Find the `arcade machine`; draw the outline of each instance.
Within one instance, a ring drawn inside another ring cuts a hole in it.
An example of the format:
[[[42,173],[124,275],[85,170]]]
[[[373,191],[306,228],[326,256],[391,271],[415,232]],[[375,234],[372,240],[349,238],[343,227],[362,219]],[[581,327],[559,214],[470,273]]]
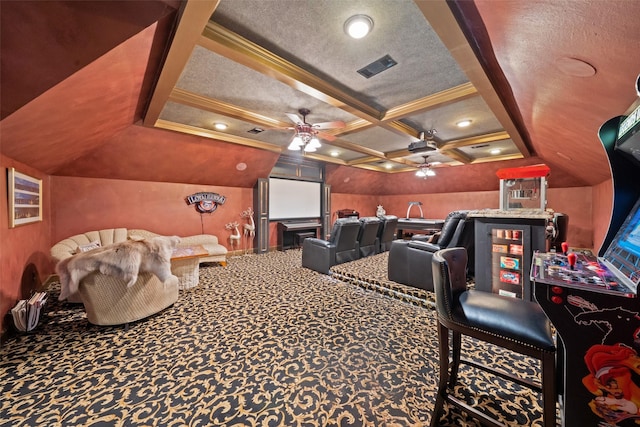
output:
[[[531,271],[535,297],[557,330],[559,343],[562,378],[559,388],[563,409],[563,427],[587,427],[640,426],[640,302],[638,295],[640,274],[640,105],[630,115],[607,122],[600,131],[600,137],[607,150],[614,180],[614,207],[611,227],[617,227],[598,257],[570,252],[566,243],[562,244],[562,252],[534,254]],[[627,211],[621,224],[615,216]],[[633,199],[636,203],[627,208],[628,201]],[[615,123],[616,133],[610,130]]]

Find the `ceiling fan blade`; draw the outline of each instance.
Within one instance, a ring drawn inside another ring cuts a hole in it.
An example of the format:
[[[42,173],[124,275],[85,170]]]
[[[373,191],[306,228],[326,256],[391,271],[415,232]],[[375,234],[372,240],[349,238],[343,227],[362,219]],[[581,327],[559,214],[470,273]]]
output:
[[[342,121],[333,121],[331,122],[326,122],[316,123],[311,126],[316,129],[338,129],[343,128],[347,125]]]
[[[328,141],[332,141],[336,140],[336,136],[333,135],[325,132],[317,132],[317,136],[323,139]]]
[[[300,125],[304,124],[304,123],[300,118],[299,116],[293,113],[285,113],[293,123]]]

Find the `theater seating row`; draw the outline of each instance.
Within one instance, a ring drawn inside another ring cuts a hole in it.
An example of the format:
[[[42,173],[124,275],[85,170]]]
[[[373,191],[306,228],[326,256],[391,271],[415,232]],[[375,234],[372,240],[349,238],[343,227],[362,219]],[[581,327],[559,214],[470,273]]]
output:
[[[398,217],[391,215],[382,217],[338,218],[334,224],[328,240],[324,240],[316,238],[308,238],[303,241],[302,262],[303,267],[309,268],[327,275],[332,266],[389,250],[390,245],[394,238],[397,226]]]

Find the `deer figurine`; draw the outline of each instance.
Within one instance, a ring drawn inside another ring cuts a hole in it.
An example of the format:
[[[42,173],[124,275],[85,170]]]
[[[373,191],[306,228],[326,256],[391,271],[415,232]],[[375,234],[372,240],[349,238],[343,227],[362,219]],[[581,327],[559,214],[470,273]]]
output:
[[[242,212],[241,217],[248,220],[250,222],[243,225],[245,241],[246,241],[246,248],[248,251],[249,245],[249,241],[253,240],[255,233],[255,223],[253,217],[254,212],[252,208],[248,206],[248,209]]]
[[[230,237],[229,237],[231,249],[232,251],[234,250],[234,246],[239,248],[240,243],[241,235],[238,228],[240,224],[236,221],[228,223],[224,225],[227,230],[234,230]]]

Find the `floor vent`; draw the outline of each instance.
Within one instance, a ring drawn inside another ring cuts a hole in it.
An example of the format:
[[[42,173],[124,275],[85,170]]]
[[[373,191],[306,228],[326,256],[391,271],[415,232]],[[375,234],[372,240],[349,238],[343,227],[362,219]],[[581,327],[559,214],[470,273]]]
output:
[[[366,78],[370,78],[392,67],[398,63],[389,55],[385,55],[385,56],[356,71]]]

